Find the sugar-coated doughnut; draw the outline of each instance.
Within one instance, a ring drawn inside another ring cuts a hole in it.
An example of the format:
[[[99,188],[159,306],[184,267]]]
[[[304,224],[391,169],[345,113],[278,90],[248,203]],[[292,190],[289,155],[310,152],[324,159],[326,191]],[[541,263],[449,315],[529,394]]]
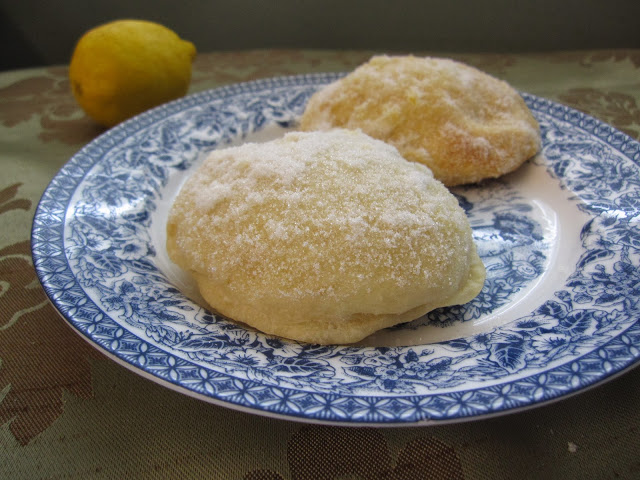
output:
[[[485,269],[477,254],[468,221],[456,198],[422,165],[405,160],[394,147],[358,131],[337,129],[325,132],[293,132],[270,142],[254,143],[213,151],[182,187],[171,209],[167,226],[167,247],[171,260],[195,277],[202,296],[216,312],[269,334],[319,344],[353,343],[380,329],[417,318],[434,308],[465,303],[477,295],[484,284]]]
[[[538,124],[520,95],[507,83],[470,66],[448,59],[407,56],[376,56],[341,79],[323,88],[312,96],[301,119],[301,130],[324,130],[336,127],[359,129],[372,136],[395,146],[406,159],[424,164],[432,170],[435,177],[448,186],[472,183],[485,179],[498,177],[516,169],[539,150],[541,141]]]

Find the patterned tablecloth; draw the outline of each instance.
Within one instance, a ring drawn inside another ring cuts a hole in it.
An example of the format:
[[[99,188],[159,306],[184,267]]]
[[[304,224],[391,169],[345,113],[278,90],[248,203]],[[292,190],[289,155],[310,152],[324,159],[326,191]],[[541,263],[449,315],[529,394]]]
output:
[[[35,207],[48,182],[74,153],[102,131],[80,111],[71,95],[65,66],[0,72],[0,478],[134,478],[331,479],[335,478],[400,479],[640,478],[640,370],[634,369],[604,384],[558,402],[519,413],[462,423],[412,428],[356,428],[313,425],[273,419],[218,407],[165,388],[116,364],[85,342],[61,319],[45,297],[32,266],[29,237]],[[640,140],[640,50],[605,50],[518,55],[458,55],[454,57],[503,78],[519,89],[584,111]],[[298,73],[349,70],[368,59],[373,52],[269,51],[200,54],[195,61],[191,92],[252,79]]]

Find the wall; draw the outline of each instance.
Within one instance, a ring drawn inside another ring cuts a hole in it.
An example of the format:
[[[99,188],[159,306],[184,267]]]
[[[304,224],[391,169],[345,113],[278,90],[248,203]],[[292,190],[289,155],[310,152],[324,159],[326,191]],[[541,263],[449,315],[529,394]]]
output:
[[[122,0],[100,1],[74,0],[0,0],[0,31],[5,48],[1,49],[0,68],[67,63],[76,40],[87,29],[109,20],[127,17],[160,21],[195,43],[200,51],[279,47],[331,48],[362,48],[382,50],[483,51],[538,51],[554,49],[625,47],[640,47],[640,2],[633,0],[520,0],[426,0],[369,1],[355,0],[230,0],[224,1],[182,0]]]

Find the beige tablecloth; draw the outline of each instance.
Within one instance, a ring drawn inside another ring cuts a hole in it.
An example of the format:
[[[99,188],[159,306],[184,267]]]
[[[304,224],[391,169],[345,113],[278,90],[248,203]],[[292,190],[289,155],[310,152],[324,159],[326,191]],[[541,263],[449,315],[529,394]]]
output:
[[[267,418],[213,405],[165,388],[118,365],[80,338],[53,310],[36,278],[30,255],[30,230],[35,207],[48,182],[74,153],[102,131],[78,109],[71,95],[65,66],[0,73],[0,478],[66,479],[75,478],[331,479],[336,478],[401,479],[640,478],[640,370],[632,370],[604,384],[549,405],[504,416],[461,423],[412,428],[376,428],[321,426]],[[506,80],[519,89],[569,105],[607,122],[638,140],[640,136],[640,50],[607,50],[518,55],[458,55],[454,56]],[[271,50],[233,53],[200,54],[195,61],[191,92],[261,77],[312,72],[348,70],[368,59],[373,52]]]

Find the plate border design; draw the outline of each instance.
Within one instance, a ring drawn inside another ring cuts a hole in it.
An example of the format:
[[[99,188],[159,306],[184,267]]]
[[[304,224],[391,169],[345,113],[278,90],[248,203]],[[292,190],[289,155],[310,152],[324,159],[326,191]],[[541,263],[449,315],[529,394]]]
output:
[[[640,320],[636,321],[609,341],[584,355],[537,373],[486,386],[478,385],[453,391],[413,395],[346,395],[339,393],[308,392],[286,387],[274,386],[217,372],[187,361],[159,348],[118,325],[87,296],[72,272],[64,248],[67,206],[88,170],[107,152],[124,141],[132,134],[183,110],[217,99],[277,87],[324,84],[339,78],[343,73],[277,77],[232,85],[191,95],[149,111],[108,131],[79,151],[50,182],[36,210],[31,239],[33,259],[39,279],[48,297],[67,322],[88,341],[128,368],[180,391],[217,404],[252,412],[305,421],[360,425],[401,425],[463,420],[513,411],[542,404],[572,394],[611,378],[637,364],[640,357]],[[522,94],[531,109],[576,126],[634,162],[637,167],[640,163],[640,144],[615,128],[579,111],[533,95]]]

